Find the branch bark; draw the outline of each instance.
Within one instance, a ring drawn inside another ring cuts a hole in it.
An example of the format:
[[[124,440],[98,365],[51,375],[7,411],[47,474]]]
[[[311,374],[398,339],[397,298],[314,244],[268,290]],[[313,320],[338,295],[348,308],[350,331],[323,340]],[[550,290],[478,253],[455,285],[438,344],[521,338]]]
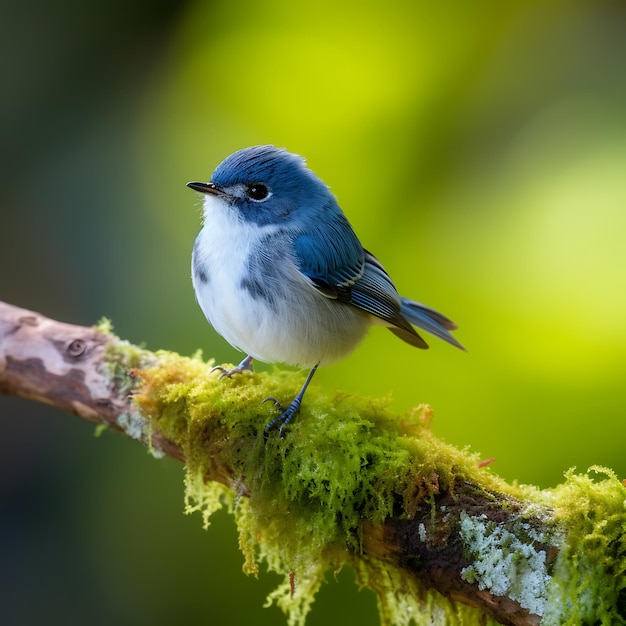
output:
[[[588,582],[571,583],[563,572],[565,558],[575,560],[579,567],[594,557],[581,546],[594,529],[582,531],[570,521],[579,513],[587,518],[593,494],[577,504],[584,510],[563,509],[561,501],[537,495],[528,498],[477,469],[474,474],[439,467],[416,470],[394,494],[393,512],[378,521],[361,502],[353,509],[361,512],[357,530],[348,530],[360,538],[357,549],[348,543],[341,549],[349,555],[342,561],[335,551],[334,563],[350,562],[357,572],[357,578],[377,591],[382,614],[390,613],[388,596],[402,592],[393,586],[410,582],[409,593],[421,595],[420,602],[434,594],[449,606],[465,605],[475,607],[498,623],[518,626],[560,622],[562,616],[577,609],[577,595],[589,594]],[[258,429],[249,425],[242,427],[243,418],[231,417],[235,426],[227,426],[227,415],[239,409],[231,401],[221,414],[214,413],[200,432],[190,396],[177,389],[186,383],[184,373],[167,369],[159,355],[133,348],[113,335],[94,328],[67,324],[0,302],[0,392],[50,404],[92,422],[105,425],[133,437],[162,453],[192,465],[195,457],[203,457],[202,480],[218,482],[257,503],[269,472],[266,467],[263,482],[255,477],[253,450],[273,447],[297,469],[310,463],[311,451],[295,462],[286,454],[298,455],[299,438],[285,442],[272,436],[260,446],[263,418]],[[306,515],[317,515],[316,507],[326,507],[315,477],[325,469],[321,460],[311,478],[299,478],[297,497],[289,505],[290,514],[306,500]],[[412,467],[429,466],[417,450],[422,440],[411,439],[417,426],[411,426],[400,436],[403,451],[410,450]],[[624,580],[609,590],[615,616],[624,610]],[[624,567],[624,551],[605,559],[608,580],[615,580],[615,568]],[[604,598],[580,617],[580,623],[601,618],[609,601]],[[377,573],[389,566],[393,585],[381,590],[381,582],[367,569],[374,562]],[[116,357],[120,344],[137,351],[135,361]],[[371,484],[351,488],[355,498],[371,497]],[[286,464],[270,471],[286,482],[291,471]],[[376,469],[380,477],[398,470],[381,462]],[[373,452],[363,452],[360,466],[372,465]],[[612,498],[623,487],[616,478],[610,485]],[[464,454],[447,448],[444,453],[450,458]],[[173,411],[176,406],[176,417],[169,422],[162,416]],[[598,502],[606,521],[608,514],[604,501]],[[246,428],[253,447],[245,448]],[[156,387],[169,389],[164,396],[157,395]],[[259,410],[256,396],[246,401]],[[250,394],[245,382],[234,385]],[[330,440],[328,449],[343,445]],[[144,393],[143,401],[135,402],[135,395]],[[283,481],[282,491],[294,490]],[[292,593],[294,573],[289,571]],[[616,538],[624,544],[621,530]],[[568,609],[553,604],[568,603]],[[321,436],[334,437],[330,430]],[[441,457],[441,447],[434,454]]]
[[[48,404],[97,424],[101,424],[119,431],[125,430],[119,418],[133,413],[132,398],[130,391],[115,383],[106,364],[106,348],[120,341],[116,336],[102,332],[93,327],[80,326],[52,320],[38,313],[0,302],[0,393]],[[179,445],[165,438],[157,431],[152,434],[152,445],[168,456],[183,461],[184,457]],[[145,445],[149,441],[143,433],[140,439]]]

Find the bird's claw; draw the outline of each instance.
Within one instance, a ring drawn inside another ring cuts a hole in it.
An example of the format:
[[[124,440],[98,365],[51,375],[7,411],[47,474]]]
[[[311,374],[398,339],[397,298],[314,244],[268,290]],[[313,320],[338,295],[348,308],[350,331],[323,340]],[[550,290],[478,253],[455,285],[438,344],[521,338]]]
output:
[[[268,422],[265,427],[265,432],[266,436],[277,424],[280,424],[278,435],[279,437],[283,437],[283,430],[293,419],[300,407],[301,402],[301,398],[296,397],[286,409],[284,409],[279,401],[272,397],[268,397],[262,402],[272,401],[276,407],[278,407],[281,411],[280,415]]]
[[[269,401],[273,403],[275,407],[277,407],[279,410],[284,411],[284,409],[282,405],[276,398],[272,397],[267,397],[262,401],[262,405],[263,404]]]
[[[231,378],[235,374],[242,373],[243,370],[236,367],[232,369],[227,369],[222,366],[215,366],[211,368],[211,372],[217,371],[221,372],[219,378],[220,380],[225,377]]]
[[[232,369],[228,369],[222,366],[218,365],[211,368],[211,372],[220,371],[221,373],[219,377],[220,380],[225,377],[231,378],[233,375],[242,373],[245,371],[253,371],[252,361],[252,357],[246,357],[241,363]]]
[[[281,411],[280,415],[265,425],[265,437],[267,438],[268,433],[276,424],[280,424],[279,433],[279,437],[283,437],[283,430],[293,419],[300,408],[303,396],[309,384],[319,365],[319,362],[311,369],[303,386],[298,394],[286,409],[283,409],[282,405],[273,397],[266,398],[263,402],[268,401],[272,401]]]

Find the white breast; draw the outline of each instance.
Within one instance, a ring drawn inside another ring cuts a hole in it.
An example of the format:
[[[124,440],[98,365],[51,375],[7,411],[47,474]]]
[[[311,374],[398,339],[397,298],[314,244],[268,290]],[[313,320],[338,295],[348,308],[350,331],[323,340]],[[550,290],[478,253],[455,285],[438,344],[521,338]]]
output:
[[[323,364],[338,360],[348,355],[362,339],[371,323],[370,317],[352,307],[328,299],[319,293],[299,271],[290,255],[290,243],[278,238],[272,240],[272,254],[278,258],[273,267],[273,276],[268,279],[267,288],[281,295],[272,303],[242,287],[242,282],[249,274],[247,263],[249,251],[269,236],[279,232],[279,227],[272,225],[261,226],[240,220],[235,210],[215,196],[205,196],[205,224],[196,241],[192,266],[205,272],[208,281],[202,281],[198,271],[192,271],[192,279],[198,301],[205,315],[216,331],[231,344],[256,359],[268,362],[282,362],[309,368],[319,362]],[[278,279],[281,289],[272,288]]]

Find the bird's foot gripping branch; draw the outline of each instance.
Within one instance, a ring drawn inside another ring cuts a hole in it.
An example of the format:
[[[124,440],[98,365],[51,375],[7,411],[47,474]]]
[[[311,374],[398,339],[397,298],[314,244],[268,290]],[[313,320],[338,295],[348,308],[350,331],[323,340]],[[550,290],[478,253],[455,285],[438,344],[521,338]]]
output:
[[[235,515],[247,571],[256,573],[260,561],[284,576],[284,582],[269,598],[287,613],[290,624],[302,624],[324,576],[348,564],[354,569],[358,583],[375,591],[384,624],[626,624],[626,488],[610,470],[595,467],[582,474],[567,472],[564,484],[550,490],[508,485],[480,466],[478,456],[450,447],[432,436],[429,409],[423,406],[402,417],[394,416],[381,401],[339,394],[330,399],[311,389],[301,413],[281,437],[263,432],[269,406],[260,404],[265,397],[291,398],[302,382],[299,373],[244,374],[221,381],[200,358],[186,358],[167,352],[151,353],[119,340],[104,326],[98,330],[56,322],[31,312],[0,304],[0,391],[52,404],[90,420],[110,426],[186,463],[187,511],[201,510],[206,524],[211,513],[224,505]]]

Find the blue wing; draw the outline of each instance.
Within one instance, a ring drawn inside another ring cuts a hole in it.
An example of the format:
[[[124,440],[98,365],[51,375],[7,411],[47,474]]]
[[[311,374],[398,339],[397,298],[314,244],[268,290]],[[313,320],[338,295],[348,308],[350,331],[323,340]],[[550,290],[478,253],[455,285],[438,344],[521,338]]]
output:
[[[316,288],[329,298],[342,298],[343,294],[363,276],[365,262],[365,252],[343,213],[339,212],[324,220],[318,220],[307,227],[306,233],[298,236],[295,241],[295,251],[300,271],[312,281]]]
[[[386,322],[396,334],[413,345],[423,348],[429,347],[401,314],[401,300],[390,278],[375,257],[363,249],[356,235],[342,212],[329,210],[324,216],[325,220],[319,219],[307,227],[306,232],[296,238],[294,245],[300,271],[309,278],[315,287],[325,296],[356,307]]]
[[[419,303],[400,297],[391,279],[377,259],[363,248],[342,212],[329,219],[317,222],[295,240],[295,251],[301,272],[309,278],[315,287],[325,296],[353,306],[380,319],[389,326],[389,330],[408,343],[419,348],[429,348],[427,344],[415,330],[412,324],[458,347],[464,349],[448,331],[457,328],[453,322],[433,309]]]
[[[419,348],[426,349],[428,345],[412,326],[410,322],[404,317],[402,309],[402,301],[391,279],[377,259],[370,253],[365,250],[365,268],[362,276],[353,287],[350,296],[349,302],[355,306],[383,320],[392,332],[408,343]]]

